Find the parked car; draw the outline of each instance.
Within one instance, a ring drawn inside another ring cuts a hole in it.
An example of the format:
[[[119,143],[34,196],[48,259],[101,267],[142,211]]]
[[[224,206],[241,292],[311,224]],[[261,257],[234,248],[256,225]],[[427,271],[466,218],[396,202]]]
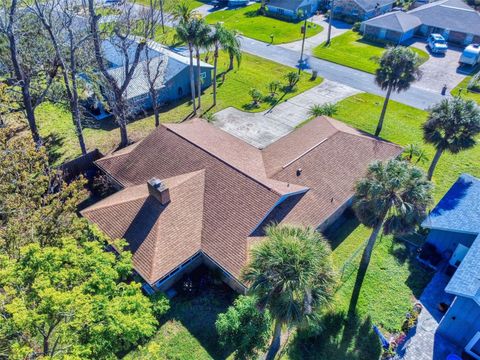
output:
[[[448,48],[445,38],[441,35],[440,34],[432,33],[428,38],[427,42],[431,52],[434,53],[439,53],[441,54],[446,52]]]
[[[480,63],[480,44],[472,44],[468,46],[467,46],[462,53],[459,61],[460,65],[467,65],[474,66],[479,63]]]

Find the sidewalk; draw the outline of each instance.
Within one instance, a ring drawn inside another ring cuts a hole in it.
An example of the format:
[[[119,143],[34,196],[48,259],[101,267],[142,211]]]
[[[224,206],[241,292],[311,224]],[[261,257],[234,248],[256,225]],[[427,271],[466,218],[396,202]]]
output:
[[[446,276],[443,272],[437,272],[432,279],[423,292],[420,298],[420,302],[423,307],[422,311],[419,316],[418,322],[416,327],[410,331],[404,344],[397,350],[398,354],[395,360],[445,360],[448,355],[452,353],[457,353],[456,348],[441,336],[435,333],[442,318],[443,314],[438,310],[437,305],[441,302],[451,303],[452,299],[452,295],[446,294],[444,290],[450,278]]]

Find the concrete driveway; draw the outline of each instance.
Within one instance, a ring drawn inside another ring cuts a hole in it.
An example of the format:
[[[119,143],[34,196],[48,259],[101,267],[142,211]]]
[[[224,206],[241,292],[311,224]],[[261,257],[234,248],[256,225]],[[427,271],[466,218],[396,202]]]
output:
[[[447,94],[460,83],[472,70],[468,68],[462,69],[459,72],[458,64],[463,48],[450,46],[445,55],[434,55],[430,53],[430,59],[420,67],[423,73],[422,78],[415,85],[421,88],[440,93],[445,84],[447,87]],[[412,46],[423,50],[429,52],[426,46],[426,43],[422,41],[418,41],[411,45]]]
[[[296,126],[309,118],[309,107],[315,104],[334,103],[360,92],[357,90],[342,84],[327,80],[324,80],[321,84],[294,97],[280,104],[269,110],[263,112],[255,113],[244,112],[235,108],[229,107],[215,114],[215,118],[214,125],[258,148],[263,148],[292,131]]]

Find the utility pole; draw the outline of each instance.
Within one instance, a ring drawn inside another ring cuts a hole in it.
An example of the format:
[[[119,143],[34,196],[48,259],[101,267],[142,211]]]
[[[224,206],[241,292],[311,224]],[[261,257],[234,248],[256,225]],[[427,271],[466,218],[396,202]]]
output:
[[[303,35],[301,52],[298,69],[298,74],[300,75],[302,69],[303,63],[303,58],[305,41],[306,37],[307,25],[307,18],[309,17],[305,17],[304,24],[301,29],[301,31]]]
[[[328,35],[326,43],[326,45],[329,45],[331,41],[331,30],[333,19],[334,1],[335,0],[331,0],[330,3],[329,20],[328,31]]]

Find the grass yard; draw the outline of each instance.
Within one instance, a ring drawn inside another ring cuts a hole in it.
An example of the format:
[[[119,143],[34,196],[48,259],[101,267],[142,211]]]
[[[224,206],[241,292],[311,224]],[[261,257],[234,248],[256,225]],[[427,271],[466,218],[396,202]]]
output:
[[[176,38],[176,31],[174,28],[167,26],[163,27],[165,28],[165,33],[163,30],[161,26],[157,29],[157,30],[155,34],[155,41],[161,44],[169,47],[173,47],[181,45],[181,41],[180,43]]]
[[[268,43],[272,42],[270,35],[273,34],[273,44],[279,44],[302,40],[301,27],[304,22],[293,23],[265,16],[259,15],[258,10],[261,4],[256,4],[250,6],[234,9],[223,10],[212,13],[206,17],[207,22],[211,24],[219,22],[223,22],[226,27],[230,29],[235,29],[241,32],[244,36]],[[308,22],[307,29],[307,38],[319,33],[323,30],[322,26]]]
[[[418,297],[431,278],[431,273],[422,269],[414,259],[415,253],[408,249],[403,242],[397,241],[389,236],[385,236],[377,242],[371,262],[362,286],[356,316],[347,317],[347,313],[363,246],[371,231],[358,223],[353,215],[340,228],[326,235],[333,247],[333,259],[341,280],[341,284],[337,292],[331,309],[324,318],[324,331],[314,338],[307,337],[300,331],[291,343],[286,359],[326,359],[363,360],[378,359],[381,351],[377,335],[372,331],[372,325],[380,326],[383,332],[399,332],[405,315],[412,305],[413,297]]]
[[[333,38],[329,47],[324,43],[313,49],[312,56],[369,73],[374,73],[378,66],[377,61],[385,50],[386,46],[382,44],[363,40],[361,34],[355,32],[350,30],[341,35]],[[425,51],[411,47],[419,56],[422,64],[428,60],[429,56]]]
[[[326,234],[332,245],[333,251],[333,259],[342,281],[335,297],[331,312],[327,315],[322,334],[314,338],[309,338],[300,332],[293,341],[285,358],[294,359],[327,359],[362,360],[378,358],[381,352],[376,335],[371,330],[371,324],[381,326],[384,332],[398,332],[401,327],[405,314],[430,280],[432,274],[421,267],[414,259],[415,253],[403,242],[386,235],[377,242],[366,276],[364,280],[357,305],[357,316],[350,320],[346,316],[364,243],[372,231],[360,224],[352,217],[338,229]],[[391,101],[387,113],[382,134],[385,139],[403,145],[414,143],[425,148],[431,160],[434,148],[423,144],[422,133],[420,126],[427,116],[426,112]],[[480,176],[480,145],[470,150],[456,155],[444,154],[441,158],[434,176],[436,202],[440,199],[461,173],[467,172],[475,176]],[[359,94],[339,102],[339,110],[336,118],[346,123],[369,133],[374,132],[381,109],[383,98],[368,94]],[[420,164],[425,170],[429,163]]]
[[[422,135],[421,124],[427,119],[427,112],[404,105],[390,100],[381,136],[385,139],[403,146],[410,144],[416,144],[425,149],[430,161],[433,157],[434,149],[431,145],[424,145]],[[454,155],[447,153],[443,154],[437,166],[433,179],[435,186],[435,199],[438,201],[450,187],[461,173],[468,173],[480,178],[480,144],[472,149]],[[335,117],[352,126],[372,134],[375,130],[383,102],[383,98],[369,94],[359,94],[339,102],[339,111]],[[420,164],[426,171],[431,163]]]
[[[451,94],[455,96],[461,95],[462,97],[470,99],[476,101],[480,106],[480,93],[474,92],[469,91],[467,88],[468,85],[474,75],[475,74],[468,76],[459,84],[451,91]]]
[[[193,9],[197,8],[209,2],[207,0],[203,1],[199,0],[187,0],[190,5],[190,8]],[[146,6],[150,6],[150,0],[135,0],[135,3]],[[177,0],[171,0],[173,1],[166,0],[164,3],[166,8],[176,1]]]
[[[209,289],[203,290],[199,293],[186,295],[179,294],[171,300],[171,309],[165,316],[159,329],[154,337],[147,343],[125,356],[123,360],[161,360],[165,359],[186,360],[194,359],[198,360],[221,359],[232,358],[232,349],[220,347],[216,331],[215,322],[218,314],[226,311],[236,296],[234,292],[225,286],[216,286],[212,285]]]
[[[228,57],[222,53],[219,59],[219,74],[217,106],[212,109],[212,88],[207,89],[202,97],[203,111],[216,112],[230,106],[243,110],[248,110],[252,100],[248,93],[251,88],[257,88],[265,95],[267,95],[269,83],[274,80],[279,80],[285,85],[287,81],[283,78],[287,73],[296,70],[246,53],[243,54],[241,66],[226,74],[224,83],[222,80],[222,72],[228,68]],[[59,163],[79,155],[79,149],[74,128],[69,111],[61,106],[47,103],[41,105],[37,111],[38,123],[41,135],[51,139],[51,151],[54,158]],[[98,148],[105,153],[115,148],[119,141],[119,135],[118,128],[112,120],[90,121],[84,125],[84,135],[88,149]],[[187,98],[182,101],[171,105],[162,109],[161,122],[178,122],[182,121],[191,114],[191,104]],[[129,123],[128,128],[130,139],[137,142],[154,129],[154,120],[152,116]],[[321,83],[321,78],[312,81],[309,74],[304,73],[294,91],[279,94],[279,100],[284,101]],[[250,111],[264,111],[273,105],[272,101],[264,101],[259,108]]]

